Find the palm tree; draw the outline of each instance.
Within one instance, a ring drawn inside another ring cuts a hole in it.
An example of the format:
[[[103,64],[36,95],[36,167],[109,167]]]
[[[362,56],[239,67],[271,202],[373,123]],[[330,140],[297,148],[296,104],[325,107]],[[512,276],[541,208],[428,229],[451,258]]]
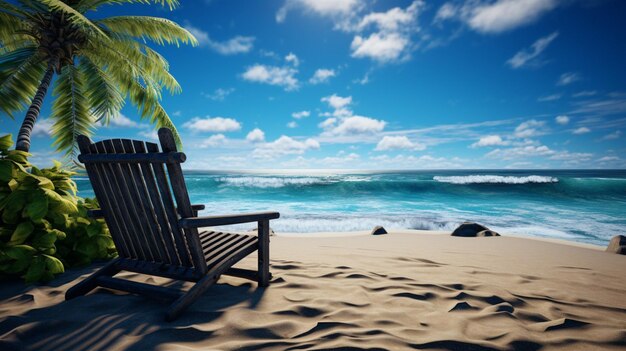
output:
[[[75,137],[80,134],[91,135],[98,120],[105,125],[118,115],[127,98],[136,106],[142,119],[147,119],[158,127],[167,127],[173,130],[179,143],[180,139],[172,122],[160,103],[162,89],[166,88],[171,94],[180,93],[181,87],[170,73],[167,61],[148,45],[148,41],[157,45],[189,43],[195,46],[198,42],[187,30],[167,19],[143,16],[116,16],[99,19],[89,19],[86,15],[103,5],[117,5],[127,3],[159,3],[172,9],[178,6],[178,0],[17,0],[15,4],[0,0],[0,110],[13,118],[14,113],[28,108],[17,138],[16,149],[29,152],[31,132],[40,112],[44,98],[50,85],[54,82],[51,118],[54,122],[51,132],[55,140],[53,144],[73,158],[76,151]]]

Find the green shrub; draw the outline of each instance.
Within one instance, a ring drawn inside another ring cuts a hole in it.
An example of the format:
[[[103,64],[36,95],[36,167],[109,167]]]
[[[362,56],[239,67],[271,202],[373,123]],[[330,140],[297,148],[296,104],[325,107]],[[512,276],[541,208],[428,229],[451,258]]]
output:
[[[76,196],[77,189],[75,183],[71,178],[74,172],[63,170],[57,161],[52,168],[39,169],[28,162],[28,153],[9,149],[13,144],[10,134],[0,137],[0,278],[20,276],[28,283],[49,280],[69,267],[88,264],[95,259],[110,259],[117,255],[107,227],[103,220],[98,220],[87,217],[87,210],[99,208],[95,200],[81,198]]]

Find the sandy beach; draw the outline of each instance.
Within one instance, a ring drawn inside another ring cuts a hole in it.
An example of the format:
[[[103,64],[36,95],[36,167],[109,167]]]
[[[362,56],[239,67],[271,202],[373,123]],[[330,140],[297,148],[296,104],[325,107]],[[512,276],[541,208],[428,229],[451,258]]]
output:
[[[48,284],[24,286],[22,282],[3,282],[0,292],[0,350],[270,350],[319,349],[536,350],[621,350],[626,348],[626,257],[604,252],[600,247],[516,237],[458,238],[445,233],[393,231],[387,235],[338,234],[273,236],[271,242],[271,269],[273,276],[270,288],[258,289],[256,283],[225,276],[175,322],[166,323],[163,318],[166,303],[103,289],[70,301],[64,301],[64,293],[71,286],[95,270],[99,265],[67,272]],[[169,280],[121,272],[126,277],[150,283],[168,285],[177,284]],[[241,267],[254,268],[256,262],[254,254],[240,263]]]

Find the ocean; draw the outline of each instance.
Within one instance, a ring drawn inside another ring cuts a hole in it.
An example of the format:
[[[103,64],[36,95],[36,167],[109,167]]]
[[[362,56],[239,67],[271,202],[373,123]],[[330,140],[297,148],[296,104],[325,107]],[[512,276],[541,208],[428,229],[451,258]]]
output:
[[[452,230],[463,221],[475,221],[501,233],[561,239],[606,246],[612,236],[626,233],[626,170],[449,170],[369,172],[365,171],[303,171],[277,172],[234,172],[186,171],[185,175],[192,204],[206,204],[203,215],[272,210],[281,212],[281,218],[272,222],[272,228],[278,232],[304,232],[369,230],[378,224],[388,228],[438,230]],[[80,195],[84,197],[94,196],[87,177],[76,177]],[[248,230],[254,228],[254,224],[233,226],[233,230]]]

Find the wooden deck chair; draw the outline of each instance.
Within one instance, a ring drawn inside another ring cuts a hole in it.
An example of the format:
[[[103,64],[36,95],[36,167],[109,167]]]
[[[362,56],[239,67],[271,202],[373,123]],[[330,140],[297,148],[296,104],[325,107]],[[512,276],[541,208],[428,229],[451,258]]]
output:
[[[279,218],[278,212],[268,212],[233,215],[197,217],[197,211],[204,209],[204,205],[191,205],[180,165],[186,158],[185,154],[177,151],[172,132],[162,127],[158,132],[161,148],[161,152],[155,143],[124,139],[112,139],[93,143],[85,136],[78,136],[80,153],[78,160],[84,164],[101,209],[91,212],[91,216],[104,218],[118,252],[118,257],[67,291],[65,296],[67,300],[83,295],[99,286],[161,298],[174,300],[166,312],[166,320],[170,321],[175,319],[223,274],[256,280],[260,286],[267,286],[271,277],[269,270],[269,220]],[[128,271],[186,281],[196,282],[189,290],[184,291],[126,280],[112,277],[120,271]],[[210,227],[250,222],[258,222],[258,236],[235,234],[216,231],[197,231],[201,227]],[[233,268],[234,264],[254,251],[258,251],[258,271]]]

